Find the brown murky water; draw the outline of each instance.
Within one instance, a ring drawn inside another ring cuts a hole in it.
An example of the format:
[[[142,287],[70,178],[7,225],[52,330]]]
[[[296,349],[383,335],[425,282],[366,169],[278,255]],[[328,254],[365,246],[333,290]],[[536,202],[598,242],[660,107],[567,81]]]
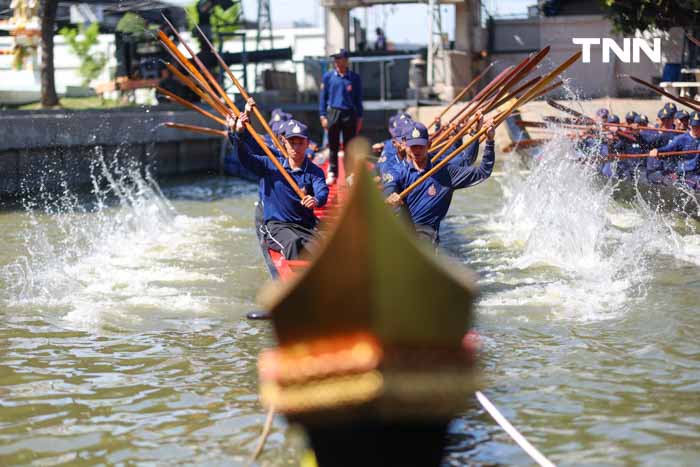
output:
[[[188,464],[229,465],[244,463],[253,450],[265,415],[257,400],[256,355],[273,341],[268,323],[246,321],[244,314],[255,307],[255,292],[267,277],[257,246],[252,223],[256,186],[247,182],[219,177],[171,180],[159,188],[143,180],[106,191],[98,197],[55,196],[50,208],[0,212],[0,314],[0,465],[113,464]],[[478,308],[478,328],[485,340],[484,362],[488,397],[554,462],[564,465],[597,464],[695,465],[700,455],[700,244],[696,224],[637,205],[621,205],[611,200],[608,192],[573,166],[558,162],[524,175],[505,167],[489,181],[457,195],[442,234],[446,251],[479,272],[482,292]],[[481,411],[475,410],[453,422],[447,464],[531,464],[528,458]],[[301,439],[278,418],[260,463],[264,465],[296,464],[301,453]]]

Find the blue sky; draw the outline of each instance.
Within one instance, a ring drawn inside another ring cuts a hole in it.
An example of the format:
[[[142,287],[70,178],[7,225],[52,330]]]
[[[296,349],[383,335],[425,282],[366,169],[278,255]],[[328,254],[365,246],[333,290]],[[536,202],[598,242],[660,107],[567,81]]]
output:
[[[371,32],[370,39],[376,26],[386,25],[386,33],[388,40],[396,42],[427,43],[427,6],[423,4],[408,4],[406,5],[390,5],[376,6],[369,8],[367,16]],[[270,0],[273,26],[289,26],[295,21],[303,20],[314,24],[320,24],[323,18],[319,0]],[[527,6],[536,4],[538,0],[483,0],[483,4],[494,15],[526,14]],[[451,39],[454,26],[454,12],[453,7],[443,6],[443,30],[449,33]],[[257,0],[243,0],[244,13],[247,18],[255,20],[257,16]],[[365,17],[364,9],[352,9],[352,15],[363,21]]]

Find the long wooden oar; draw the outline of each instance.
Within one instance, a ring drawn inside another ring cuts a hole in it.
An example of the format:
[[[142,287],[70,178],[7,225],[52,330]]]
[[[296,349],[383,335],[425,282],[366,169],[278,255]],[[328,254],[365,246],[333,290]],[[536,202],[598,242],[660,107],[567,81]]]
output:
[[[573,55],[554,70],[549,73],[544,77],[532,88],[512,103],[494,119],[494,126],[497,126],[504,121],[510,113],[521,105],[532,99],[549,84],[560,74],[576,62],[581,56],[583,52],[579,51]],[[487,128],[485,125],[476,134],[472,136],[458,148],[427,171],[412,184],[400,193],[399,198],[403,199],[412,191],[442,168],[453,158],[482,136],[486,134]]]
[[[231,114],[231,112],[218,98],[211,96],[200,88],[194,81],[186,76],[172,64],[166,62],[166,66],[171,73],[176,76],[178,80],[186,86],[214,109],[222,116],[225,117]]]
[[[547,104],[556,109],[573,116],[576,117],[583,122],[586,122],[591,124],[595,124],[595,120],[575,110],[561,104],[551,99],[547,99]]]
[[[495,62],[491,62],[486,66],[484,70],[475,77],[454,99],[440,112],[431,125],[431,127],[437,124],[447,112],[469,92],[486,74],[493,66]]]
[[[523,79],[547,54],[550,49],[549,45],[533,55],[527,57],[506,73],[501,73],[478,95],[473,99],[471,103],[459,112],[463,112],[468,109],[473,111],[479,108],[487,99],[491,99],[486,103],[486,111],[493,109],[493,104],[499,100],[513,86]],[[455,125],[451,124],[449,128],[441,135],[431,142],[431,149],[434,149],[451,131],[455,129]]]
[[[431,163],[436,163],[441,156],[458,140],[462,138],[475,122],[470,121],[464,128],[451,139],[438,145],[433,150],[439,151],[431,159]],[[509,101],[517,98],[520,93],[526,88],[528,88],[534,85],[540,81],[543,77],[538,77],[532,80],[531,80],[514,92],[513,95],[508,95],[504,97],[498,102],[492,104],[491,109],[486,109],[490,111],[497,108]],[[563,84],[563,81],[559,81],[535,94],[526,101],[521,104],[523,105],[530,101],[545,95]],[[482,136],[480,142],[484,141],[486,137]]]
[[[243,98],[248,101],[250,97],[245,89],[233,74],[228,66],[204,33],[197,24],[196,28],[202,38],[207,44],[219,63],[221,67],[239,91]],[[267,133],[270,135],[273,142],[280,152],[286,157],[288,156],[286,149],[274,135],[266,119],[262,115],[256,105],[251,108],[254,114]]]
[[[535,85],[541,78],[541,75],[528,81],[519,87],[515,90],[506,94],[498,101],[490,105],[491,109],[495,109],[499,107],[515,97],[516,99],[524,91]],[[557,87],[564,83],[563,82],[559,82],[556,86]]]
[[[475,118],[468,120],[462,128],[449,139],[430,148],[431,152],[438,151],[431,159],[431,163],[436,163],[444,153],[466,134],[473,126],[476,122]],[[523,90],[528,89],[540,81],[543,77],[536,77],[526,83],[511,94],[503,97],[499,101],[492,104],[487,108],[479,109],[484,113],[496,109],[507,102],[518,97]],[[542,91],[537,96],[533,96],[532,99],[536,98],[549,92],[564,83],[560,81]],[[480,143],[486,138],[482,137]]]
[[[226,121],[197,106],[161,87],[156,87],[157,91],[168,99],[185,107],[211,119],[224,126],[226,125]]]
[[[217,95],[197,68],[185,56],[178,48],[176,44],[161,30],[158,31],[158,36],[161,43],[181,67],[189,73],[197,84],[209,95],[211,99],[219,101]],[[176,34],[179,40],[182,42],[180,36]],[[230,109],[226,113],[230,115],[231,111]]]
[[[228,105],[233,114],[238,117],[240,112],[233,102],[189,46],[182,38],[170,21],[163,15],[164,19],[176,36],[181,42],[197,65],[199,71],[185,59],[186,63],[191,66],[187,68],[193,76],[199,79],[201,86],[202,84],[209,93],[215,94],[211,87],[212,84],[219,94]],[[300,199],[304,199],[305,195],[291,176],[284,168],[280,162],[250,123],[246,122],[245,127],[283,177],[292,188]],[[167,40],[162,41],[167,48],[176,55],[180,55],[184,58],[175,45],[166,35],[159,31]],[[205,80],[204,75],[208,79],[210,83]],[[271,134],[272,139],[275,140],[275,136]]]
[[[673,151],[663,152],[657,153],[657,155],[652,157],[650,153],[640,154],[612,154],[608,155],[608,158],[615,159],[624,159],[645,158],[649,157],[658,158],[670,157],[675,156],[695,154],[700,154],[700,148],[695,150]]]
[[[467,104],[454,115],[448,124],[442,127],[432,135],[429,141],[430,144],[429,151],[434,151],[436,147],[461,125],[465,125],[465,121],[471,121],[472,115],[476,109],[478,109],[485,99],[489,97],[492,93],[497,91],[498,88],[511,74],[513,67],[508,67],[503,71],[474,97],[471,102]],[[460,116],[465,113],[464,117]]]
[[[467,109],[472,109],[482,101],[485,95],[501,84],[510,74],[514,67],[512,66],[508,66],[503,70],[490,82],[476,94],[472,100],[464,105],[461,109],[452,116],[447,123],[437,130],[431,136],[431,142],[437,142],[436,138],[440,138],[441,134],[454,128],[455,123]]]
[[[630,124],[614,123],[603,123],[601,127],[617,127],[626,128],[634,130],[651,130],[660,132],[675,133],[680,134],[687,132],[684,130],[642,127],[636,127]],[[523,127],[543,128],[548,129],[552,127],[545,122],[527,121],[523,120],[518,122],[518,126]],[[575,124],[564,123],[560,124],[556,124],[557,127],[588,130],[597,128],[597,125],[581,125]]]
[[[492,106],[494,103],[499,101],[513,86],[519,82],[532,71],[533,68],[539,64],[550,51],[550,46],[546,46],[535,54],[534,56],[530,57],[525,61],[523,61],[523,65],[521,69],[511,77],[495,95],[491,98],[487,104],[487,106]]]
[[[172,122],[167,122],[163,124],[167,127],[182,130],[205,134],[227,137],[228,134],[227,131],[214,129],[193,125],[176,123]]]
[[[633,76],[627,76],[632,80],[644,86],[649,88],[662,95],[680,104],[691,108],[696,111],[700,111],[700,105],[689,100],[682,98],[676,96],[666,91],[659,87],[640,79]]]

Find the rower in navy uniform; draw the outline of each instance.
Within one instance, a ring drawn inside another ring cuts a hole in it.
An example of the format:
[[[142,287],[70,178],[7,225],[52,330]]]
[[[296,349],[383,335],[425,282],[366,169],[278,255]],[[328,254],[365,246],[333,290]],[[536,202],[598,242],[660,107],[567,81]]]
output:
[[[440,243],[439,231],[441,222],[447,214],[455,190],[473,186],[487,179],[491,174],[495,161],[494,139],[495,131],[492,121],[488,121],[487,141],[480,167],[461,166],[454,164],[447,164],[409,193],[403,201],[398,195],[432,167],[427,149],[428,141],[428,130],[424,125],[415,122],[406,140],[409,163],[387,174],[384,179],[384,186],[387,204],[397,207],[405,203],[415,229],[419,237],[430,240],[436,247]]]
[[[687,131],[689,128],[690,115],[685,111],[681,110],[677,111],[674,117],[674,125],[675,129],[680,130]]]
[[[403,164],[406,159],[406,149],[404,137],[404,132],[406,128],[410,128],[413,122],[406,119],[401,119],[394,116],[389,129],[392,138],[385,142],[380,157],[375,165],[378,174],[381,178],[398,164]]]
[[[675,134],[671,132],[660,131],[651,128],[640,131],[639,136],[640,143],[644,151],[647,152],[655,148],[659,148],[669,143]],[[664,162],[654,157],[648,157],[646,160],[646,179],[651,183],[662,183],[664,175]],[[660,129],[673,129],[673,119],[675,115],[675,110],[667,105],[657,113],[657,127]]]
[[[310,160],[305,154],[309,144],[308,129],[304,124],[295,120],[289,120],[284,126],[284,130],[281,138],[289,157],[283,161],[283,166],[306,195],[300,200],[295,192],[267,156],[259,154],[259,146],[255,145],[252,137],[244,128],[249,119],[248,113],[250,106],[246,105],[246,112],[241,113],[238,119],[228,118],[229,138],[237,148],[241,164],[260,178],[262,183],[261,196],[263,204],[263,223],[261,227],[269,248],[280,252],[288,259],[297,258],[302,251],[307,250],[315,238],[318,220],[313,213],[314,208],[324,206],[328,197],[328,189],[323,171]]]
[[[343,48],[337,53],[330,56],[334,59],[334,69],[325,73],[322,80],[319,107],[321,125],[328,133],[329,157],[328,184],[334,183],[338,173],[338,153],[340,146],[340,137],[342,133],[344,148],[348,145],[349,141],[359,133],[362,127],[363,110],[362,95],[362,85],[360,76],[348,68],[348,52]]]
[[[674,151],[688,151],[697,150],[697,153],[672,157],[668,158],[671,162],[664,166],[671,177],[669,181],[674,181],[680,179],[684,181],[693,188],[697,189],[698,183],[700,179],[700,112],[695,111],[689,117],[690,126],[687,132],[674,137],[670,142],[663,146],[652,150],[649,155],[655,158],[658,153]]]

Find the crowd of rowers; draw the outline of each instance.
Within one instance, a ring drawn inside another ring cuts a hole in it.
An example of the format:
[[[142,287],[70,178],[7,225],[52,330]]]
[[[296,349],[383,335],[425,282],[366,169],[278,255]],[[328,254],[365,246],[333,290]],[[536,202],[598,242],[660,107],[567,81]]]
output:
[[[328,184],[336,183],[334,175],[327,178],[323,170],[313,162],[315,144],[309,138],[309,131],[306,125],[279,109],[274,109],[269,125],[287,153],[286,157],[277,148],[270,137],[264,142],[305,195],[301,199],[260,146],[245,128],[255,101],[251,98],[238,118],[228,117],[229,138],[241,164],[259,179],[259,196],[257,222],[268,248],[280,252],[288,259],[293,259],[312,246],[317,236],[318,221],[313,210],[326,204],[329,192]],[[389,119],[389,139],[373,147],[380,155],[375,165],[376,179],[385,193],[387,203],[409,219],[419,237],[427,239],[436,247],[439,243],[440,224],[448,212],[454,191],[476,185],[490,177],[495,161],[494,138],[495,130],[493,122],[480,116],[474,133],[486,124],[485,147],[480,165],[474,166],[479,150],[478,140],[459,153],[440,169],[403,197],[400,194],[440,160],[430,161],[434,154],[429,151],[429,131],[425,125],[412,119],[408,113],[399,113]],[[454,143],[454,150],[461,146],[461,141]],[[455,151],[444,151],[445,156]]]
[[[579,140],[577,148],[583,156],[607,161],[600,166],[601,173],[606,177],[637,179],[645,183],[672,185],[679,183],[700,191],[700,112],[689,113],[679,109],[672,103],[667,103],[658,112],[655,126],[650,128],[647,116],[631,112],[627,113],[625,117],[626,125],[620,127],[621,119],[604,108],[599,109],[596,114],[598,126],[590,131]],[[695,150],[699,152],[665,157],[664,153]],[[648,157],[627,157],[615,159],[615,155],[624,155],[648,154]]]

